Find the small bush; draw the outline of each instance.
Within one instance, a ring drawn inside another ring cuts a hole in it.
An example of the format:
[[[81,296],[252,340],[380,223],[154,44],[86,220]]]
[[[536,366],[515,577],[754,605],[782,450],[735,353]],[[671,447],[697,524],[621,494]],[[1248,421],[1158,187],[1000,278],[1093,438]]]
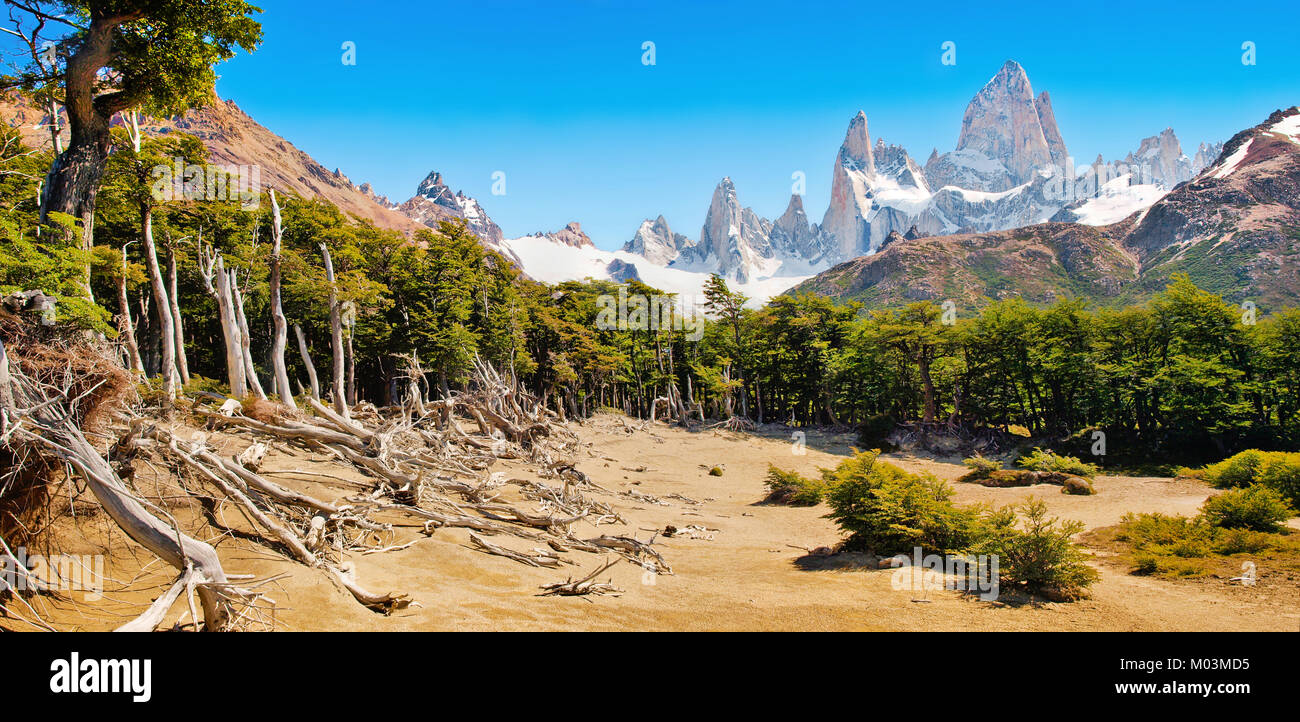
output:
[[[1099,578],[1098,572],[1085,563],[1086,555],[1071,541],[1071,537],[1085,528],[1080,521],[1065,521],[1047,517],[1047,506],[1041,499],[1031,498],[1020,506],[1007,506],[992,513],[985,521],[979,553],[998,555],[999,575],[1003,583],[1019,586],[1031,592],[1045,592],[1065,598],[1077,598],[1084,595],[1086,589]]]
[[[1294,511],[1279,492],[1261,483],[1257,483],[1243,489],[1233,489],[1208,499],[1202,507],[1201,512],[1209,523],[1215,526],[1230,529],[1241,529],[1264,532],[1273,532],[1279,529],[1281,523],[1293,515]]]
[[[1100,470],[1098,466],[1084,462],[1074,456],[1064,456],[1035,447],[1033,451],[1017,460],[1017,464],[1026,470],[1061,473],[1088,478],[1094,477]]]
[[[713,466],[708,470],[708,475],[713,476],[723,476],[723,469],[719,466]]]
[[[1300,452],[1268,452],[1251,449],[1244,451],[1216,464],[1212,464],[1193,474],[1219,488],[1242,488],[1258,483],[1275,490],[1294,507],[1300,507]]]
[[[910,553],[916,546],[928,553],[945,553],[963,551],[974,541],[979,514],[977,509],[961,508],[952,503],[953,488],[931,475],[914,475],[890,464],[878,461],[879,450],[859,454],[825,473],[824,480],[829,488],[826,498],[832,510],[828,517],[834,519],[850,535],[844,544],[847,549],[871,551],[878,554]]]
[[[770,503],[785,504],[796,506],[812,506],[818,504],[824,497],[826,490],[824,481],[808,479],[792,471],[786,471],[769,464],[765,483],[769,491],[765,501]]]
[[[1002,469],[1001,463],[995,460],[984,457],[977,454],[977,455],[964,459],[963,464],[971,470],[957,480],[961,482],[971,482],[987,478],[995,472]]]

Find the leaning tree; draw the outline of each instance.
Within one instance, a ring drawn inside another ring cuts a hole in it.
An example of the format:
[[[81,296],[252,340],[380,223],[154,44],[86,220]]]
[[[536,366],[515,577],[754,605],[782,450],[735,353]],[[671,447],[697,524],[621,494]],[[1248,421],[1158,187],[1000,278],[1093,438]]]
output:
[[[250,16],[261,11],[243,0],[85,0],[78,2],[44,2],[40,0],[4,0],[12,18],[29,17],[39,29],[30,34],[31,48],[41,48],[29,66],[6,78],[5,86],[45,91],[58,98],[67,113],[69,141],[55,159],[42,196],[41,219],[56,211],[81,220],[84,247],[91,247],[96,194],[112,144],[110,125],[115,114],[136,107],[155,115],[175,115],[210,100],[215,82],[214,65],[233,56],[238,47],[252,52],[261,38],[261,25]]]

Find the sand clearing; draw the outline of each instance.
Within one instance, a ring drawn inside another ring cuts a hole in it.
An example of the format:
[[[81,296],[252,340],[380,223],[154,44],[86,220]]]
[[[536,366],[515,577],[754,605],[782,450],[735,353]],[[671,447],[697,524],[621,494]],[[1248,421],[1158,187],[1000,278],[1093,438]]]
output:
[[[471,549],[466,529],[439,529],[428,537],[416,527],[398,527],[393,543],[415,542],[401,551],[352,556],[360,581],[376,591],[405,591],[420,604],[385,617],[364,609],[320,572],[284,560],[266,548],[228,537],[218,546],[227,571],[266,577],[285,574],[267,593],[276,600],[278,628],[302,630],[1300,630],[1295,591],[1300,582],[1261,569],[1259,586],[1247,589],[1222,579],[1178,581],[1133,576],[1100,562],[1102,577],[1089,599],[1072,603],[990,603],[949,590],[897,591],[891,587],[891,570],[817,569],[805,550],[835,544],[841,537],[822,506],[807,508],[759,505],[768,463],[811,475],[850,454],[851,437],[809,432],[804,455],[774,430],[757,436],[710,431],[692,432],[657,425],[629,434],[618,417],[602,415],[574,427],[589,447],[577,466],[605,489],[655,496],[667,504],[649,503],[625,496],[605,497],[628,519],[629,525],[574,524],[577,535],[626,534],[645,540],[669,524],[685,532],[655,542],[676,573],[656,577],[625,561],[604,574],[625,592],[619,597],[538,597],[542,584],[582,577],[599,566],[600,556],[568,553],[578,564],[557,569],[535,568]],[[1082,520],[1090,529],[1115,524],[1126,511],[1192,514],[1211,492],[1203,483],[1184,480],[1103,476],[1096,480],[1097,496],[1064,496],[1056,486],[998,489],[958,484],[957,501],[1004,504],[1035,495],[1045,499],[1055,515]],[[309,469],[361,480],[353,470],[298,451],[292,456],[277,448],[268,457],[263,470]],[[122,620],[103,615],[113,604],[87,611],[60,604],[46,610],[49,619],[87,629],[110,629]],[[889,454],[892,463],[952,480],[964,471],[957,463]],[[279,474],[275,480],[325,496],[327,487],[340,498],[351,492],[339,481]],[[118,533],[109,574],[122,580],[140,573],[120,561],[126,548]],[[534,476],[522,463],[502,462],[493,468],[515,477]],[[531,547],[525,540],[496,536],[491,541],[523,552]],[[124,602],[149,601],[156,589],[111,596]],[[236,451],[248,442],[217,434],[212,442]],[[160,584],[171,579],[155,562],[151,576]],[[721,477],[707,474],[713,464],[725,469]],[[185,615],[184,603],[177,604],[172,619]],[[126,615],[138,608],[122,605],[115,613]]]

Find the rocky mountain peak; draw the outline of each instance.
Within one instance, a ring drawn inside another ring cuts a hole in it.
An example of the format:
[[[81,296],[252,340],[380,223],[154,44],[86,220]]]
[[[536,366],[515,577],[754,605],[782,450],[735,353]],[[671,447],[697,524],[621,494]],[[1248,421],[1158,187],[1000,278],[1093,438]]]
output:
[[[769,276],[780,264],[780,259],[774,259],[772,240],[772,223],[740,205],[733,181],[727,176],[716,186],[698,243],[687,249],[673,262],[673,266],[708,270],[741,283],[749,281],[753,272]]]
[[[1002,191],[1029,181],[1038,171],[1053,165],[1053,152],[1047,137],[1051,136],[1059,154],[1064,154],[1064,144],[1056,127],[1049,97],[1044,97],[1044,107],[1041,113],[1026,72],[1015,60],[1008,60],[997,73],[971,100],[964,115],[956,152],[957,165],[973,169],[980,186],[972,189],[987,191]],[[980,168],[979,159],[994,161]],[[932,185],[939,186],[932,178]]]
[[[477,200],[460,192],[454,192],[446,185],[440,172],[432,171],[417,187],[416,195],[394,209],[408,217],[435,229],[441,221],[463,221],[468,229],[492,247],[498,247],[505,237],[501,230],[489,217]]]
[[[867,119],[864,112],[860,110],[850,122],[845,139],[841,147],[838,163],[854,170],[861,170],[869,174],[875,172],[871,140],[869,133]]]
[[[677,258],[683,250],[695,245],[694,241],[681,234],[673,232],[663,215],[659,215],[656,219],[643,221],[632,238],[623,247],[624,251],[640,255],[656,265],[667,265]]]
[[[1035,103],[1043,133],[1054,165],[1063,168],[1067,165],[1069,156],[1065,143],[1059,131],[1048,91],[1044,90],[1036,98]]]

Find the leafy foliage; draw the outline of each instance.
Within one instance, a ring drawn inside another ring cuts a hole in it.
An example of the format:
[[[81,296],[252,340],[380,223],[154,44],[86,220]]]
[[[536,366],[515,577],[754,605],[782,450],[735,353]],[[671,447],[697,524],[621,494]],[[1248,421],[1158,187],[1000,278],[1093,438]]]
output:
[[[1086,463],[1075,457],[1059,455],[1050,451],[1045,451],[1039,448],[1034,448],[1032,452],[1019,458],[1016,463],[1025,470],[1054,472],[1090,478],[1096,475],[1100,469],[1095,465]]]
[[[844,547],[856,550],[870,550],[877,554],[911,553],[916,546],[928,553],[954,553],[967,549],[973,542],[977,527],[978,510],[957,507],[952,501],[953,491],[948,484],[930,475],[914,475],[878,459],[879,452],[861,452],[824,475],[828,488],[827,499],[832,511],[828,515],[850,534]]]
[[[1097,571],[1085,563],[1086,557],[1070,539],[1085,528],[1082,522],[1061,520],[1047,517],[1047,506],[1041,499],[1032,498],[1017,507],[1009,506],[995,511],[985,520],[980,542],[976,546],[979,553],[997,555],[999,559],[999,574],[1004,583],[1019,586],[1033,592],[1048,592],[1074,599],[1099,578]]]
[[[765,501],[770,503],[785,504],[796,506],[812,506],[821,502],[826,493],[826,486],[823,480],[806,478],[793,471],[785,471],[769,463],[765,484],[769,491]]]
[[[1192,473],[1219,488],[1246,487],[1258,484],[1272,489],[1294,506],[1300,506],[1300,453],[1286,452],[1269,452],[1251,449]]]
[[[1264,532],[1278,531],[1281,523],[1295,515],[1295,511],[1277,491],[1263,484],[1255,484],[1244,488],[1230,490],[1208,499],[1202,507],[1201,512],[1205,519],[1212,525],[1229,529],[1245,529]]]

